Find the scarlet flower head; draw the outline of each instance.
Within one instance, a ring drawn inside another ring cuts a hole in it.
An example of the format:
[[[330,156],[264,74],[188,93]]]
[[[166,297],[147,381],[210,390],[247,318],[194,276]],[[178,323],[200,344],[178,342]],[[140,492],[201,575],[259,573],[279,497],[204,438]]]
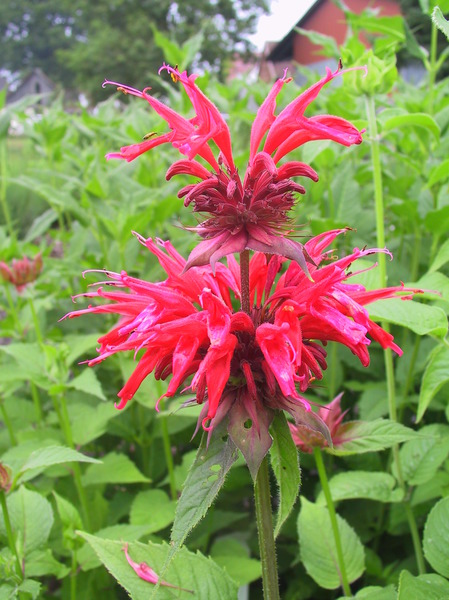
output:
[[[334,73],[327,69],[325,77],[303,92],[276,116],[276,99],[283,86],[292,80],[285,75],[278,79],[257,112],[251,131],[249,165],[242,181],[234,163],[229,128],[216,106],[208,99],[195,83],[196,76],[165,65],[160,70],[167,70],[174,80],[182,84],[194,108],[195,117],[186,119],[149,94],[149,87],[142,91],[110,81],[103,83],[116,85],[118,90],[145,99],[168,124],[170,133],[152,136],[140,143],[121,148],[120,152],[107,154],[107,158],[119,158],[131,161],[143,153],[165,143],[171,143],[186,158],[174,163],[167,171],[167,180],[180,173],[194,176],[198,181],[181,189],[178,195],[184,198],[185,206],[192,205],[194,212],[211,215],[194,229],[204,240],[192,251],[185,268],[211,263],[212,269],[220,259],[230,254],[250,250],[275,254],[297,261],[304,271],[308,272],[307,263],[313,263],[302,244],[287,236],[292,230],[289,214],[299,194],[305,194],[305,188],[294,181],[295,177],[307,177],[317,182],[319,176],[308,164],[293,161],[279,165],[279,161],[290,152],[311,140],[332,140],[347,146],[362,142],[361,132],[345,119],[328,115],[305,117],[305,110],[318,95],[323,86],[345,72],[340,65]],[[219,150],[219,156],[215,157],[210,142],[215,143]],[[199,156],[208,164],[208,168],[197,161]]]
[[[68,314],[69,319],[89,313],[114,313],[121,316],[117,326],[99,339],[99,356],[87,362],[92,366],[118,352],[132,351],[139,356],[136,368],[118,395],[120,399],[117,408],[122,409],[135,394],[143,380],[152,372],[157,380],[171,378],[164,397],[172,397],[177,393],[191,390],[195,396],[183,404],[199,403],[203,405],[199,421],[209,433],[226,418],[230,436],[243,453],[253,474],[271,445],[271,437],[268,430],[276,410],[286,410],[295,420],[296,424],[313,429],[332,443],[325,421],[310,410],[310,403],[302,396],[314,379],[321,379],[326,366],[325,344],[331,340],[347,346],[360,360],[364,366],[368,365],[370,339],[401,354],[391,335],[370,319],[364,305],[379,299],[398,296],[409,300],[415,291],[401,286],[369,291],[361,285],[346,282],[353,275],[346,271],[354,260],[380,250],[373,249],[355,250],[350,255],[329,263],[330,253],[325,250],[343,230],[333,230],[313,238],[304,245],[314,264],[311,268],[313,280],[309,279],[297,263],[277,256],[255,253],[250,260],[250,314],[235,308],[241,300],[240,267],[232,255],[227,258],[227,266],[217,262],[215,273],[209,265],[193,267],[186,271],[186,262],[169,242],[137,237],[157,258],[168,276],[164,281],[152,283],[131,277],[126,273],[104,272],[108,279],[96,289],[81,296],[106,300],[107,304],[91,306]]]
[[[13,259],[10,265],[0,260],[0,275],[4,281],[12,283],[19,294],[25,289],[28,284],[36,280],[42,270],[43,266],[42,257],[40,253],[32,259],[25,257],[21,259]]]

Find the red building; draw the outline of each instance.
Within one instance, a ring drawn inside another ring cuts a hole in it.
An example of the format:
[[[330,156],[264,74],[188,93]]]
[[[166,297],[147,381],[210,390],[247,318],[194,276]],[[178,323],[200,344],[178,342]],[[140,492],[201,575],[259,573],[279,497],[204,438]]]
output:
[[[300,64],[319,68],[324,62],[329,65],[329,60],[322,52],[322,47],[315,45],[305,36],[295,31],[296,26],[309,31],[314,31],[334,38],[338,45],[343,44],[347,36],[348,28],[343,11],[330,0],[316,0],[310,8],[283,39],[275,44],[271,43],[267,44],[260,65],[259,77],[267,81],[271,81],[279,76],[281,69],[296,62]],[[345,0],[346,7],[352,12],[358,14],[368,8],[376,10],[379,16],[394,16],[401,15],[399,1],[393,0]],[[369,45],[366,39],[361,38],[365,45]]]

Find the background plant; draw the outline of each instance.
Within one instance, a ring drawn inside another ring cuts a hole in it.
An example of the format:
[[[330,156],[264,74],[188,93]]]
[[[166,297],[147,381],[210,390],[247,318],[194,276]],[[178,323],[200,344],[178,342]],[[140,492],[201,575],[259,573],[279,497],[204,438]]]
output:
[[[4,597],[57,598],[126,597],[101,564],[136,598],[148,598],[150,584],[140,581],[124,561],[121,540],[128,539],[131,556],[161,572],[168,552],[166,542],[174,516],[174,503],[196,454],[199,441],[190,439],[196,418],[172,408],[157,414],[153,405],[163,391],[161,383],[147,381],[124,414],[114,410],[113,399],[134,366],[133,357],[115,357],[91,370],[77,363],[91,356],[99,332],[108,329],[103,320],[57,322],[72,307],[68,297],[86,289],[80,271],[117,265],[135,275],[155,279],[158,267],[139,248],[130,231],[168,238],[187,256],[194,242],[178,225],[194,225],[176,195],[180,181],[160,183],[171,160],[172,149],[163,147],[131,164],[104,162],[103,154],[158,128],[160,122],[140,103],[122,107],[112,98],[91,111],[68,115],[58,101],[41,117],[32,119],[22,106],[3,109],[1,183],[3,215],[0,237],[2,261],[42,252],[44,268],[40,276],[19,295],[11,285],[3,285],[0,358],[1,462],[10,468],[2,483],[2,513],[9,515],[12,537],[4,519],[0,522],[2,593]],[[371,369],[365,371],[348,351],[330,344],[328,377],[308,397],[324,404],[342,390],[348,434],[341,446],[322,455],[339,527],[348,582],[357,597],[389,599],[444,597],[449,595],[447,541],[449,465],[447,313],[449,306],[449,201],[449,103],[446,80],[437,81],[438,56],[428,59],[427,74],[420,84],[406,84],[396,72],[394,56],[407,41],[400,22],[392,20],[368,57],[354,38],[340,52],[348,64],[370,59],[370,74],[362,83],[330,88],[314,105],[315,112],[338,114],[368,128],[363,145],[347,151],[325,142],[314,142],[296,154],[298,159],[312,164],[321,176],[296,208],[306,236],[336,227],[357,227],[342,238],[341,251],[376,243],[381,221],[394,260],[384,265],[390,284],[400,280],[441,294],[426,293],[423,301],[411,304],[393,300],[370,311],[377,319],[389,322],[405,355],[393,365],[394,379],[387,382],[382,351],[373,349]],[[191,534],[163,578],[186,588],[196,587],[198,597],[235,598],[238,586],[250,583],[250,597],[261,598],[251,479],[242,461],[235,462],[213,506]],[[314,456],[301,453],[302,477],[300,499],[279,531],[277,541],[282,598],[341,598],[340,571],[335,567],[332,527]],[[269,87],[235,80],[225,87],[205,76],[199,84],[228,115],[239,164],[244,166],[253,108],[265,98]],[[279,515],[287,516],[297,493],[283,476],[282,462],[297,455],[291,447],[270,454],[280,493],[274,500]],[[163,89],[174,109],[186,113],[186,99],[168,85]],[[378,287],[378,270],[360,276],[367,286]],[[283,92],[283,105],[299,93],[291,83]],[[376,228],[375,195],[381,196],[383,215]],[[175,597],[178,592],[160,587],[157,598]],[[11,120],[24,131],[20,136],[7,134]],[[396,414],[392,416],[388,399],[393,384]],[[358,23],[375,29],[376,23]]]

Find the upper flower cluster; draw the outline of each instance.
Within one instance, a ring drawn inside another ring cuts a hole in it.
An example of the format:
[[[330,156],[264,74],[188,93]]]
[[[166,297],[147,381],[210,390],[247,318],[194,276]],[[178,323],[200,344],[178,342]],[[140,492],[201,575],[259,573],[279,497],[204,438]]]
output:
[[[354,250],[352,254],[330,263],[327,248],[344,230],[334,230],[313,238],[304,245],[313,262],[311,268],[312,280],[307,277],[297,263],[278,256],[255,252],[250,261],[250,307],[248,313],[236,308],[241,298],[241,268],[232,255],[227,258],[228,265],[217,263],[215,273],[209,265],[186,270],[186,262],[169,242],[139,237],[139,241],[154,254],[167,274],[166,281],[152,283],[131,277],[126,273],[105,272],[109,280],[97,289],[82,296],[107,300],[109,304],[93,306],[69,313],[70,318],[87,313],[117,313],[121,318],[117,326],[99,340],[99,356],[88,362],[91,366],[120,351],[142,352],[135,370],[120,392],[118,408],[123,408],[134,395],[145,377],[153,372],[157,380],[171,377],[165,396],[172,397],[185,386],[196,394],[193,401],[204,405],[200,418],[206,430],[210,430],[227,417],[229,433],[251,466],[251,455],[257,447],[262,458],[272,443],[268,428],[276,410],[287,410],[297,422],[328,436],[327,428],[320,416],[310,411],[310,405],[302,395],[315,379],[321,379],[326,365],[325,343],[332,340],[347,346],[365,366],[369,363],[369,338],[401,354],[391,335],[370,319],[364,305],[376,300],[400,295],[406,300],[416,291],[398,287],[368,291],[361,285],[346,282],[353,275],[346,270],[356,259],[378,251],[374,249]]]
[[[279,161],[290,152],[311,140],[332,140],[347,146],[361,143],[361,132],[345,119],[328,115],[305,117],[305,110],[317,96],[324,85],[345,72],[339,66],[335,72],[327,69],[326,76],[303,92],[276,116],[276,99],[284,85],[292,80],[285,75],[276,82],[258,111],[251,130],[249,164],[242,181],[234,163],[229,128],[216,106],[205,96],[195,83],[196,76],[165,65],[161,69],[169,72],[173,79],[182,84],[192,104],[195,114],[194,118],[186,119],[148,93],[149,87],[142,91],[110,81],[104,83],[116,85],[118,90],[145,99],[167,123],[170,131],[162,135],[154,135],[140,143],[123,147],[120,152],[108,154],[108,158],[119,158],[131,161],[146,151],[165,143],[170,143],[187,158],[174,163],[167,172],[167,180],[178,174],[192,175],[201,181],[184,187],[179,193],[187,207],[190,203],[196,213],[207,213],[209,217],[193,229],[205,240],[197,246],[188,259],[186,268],[210,263],[213,268],[217,261],[230,254],[250,250],[275,254],[297,261],[306,273],[311,260],[302,244],[286,236],[292,228],[288,213],[295,203],[296,193],[305,194],[305,188],[292,180],[296,177],[306,177],[317,182],[318,176],[310,166],[295,160],[279,165]],[[215,156],[211,146],[212,141],[219,150],[219,157]],[[201,157],[208,165],[208,169],[195,158]]]

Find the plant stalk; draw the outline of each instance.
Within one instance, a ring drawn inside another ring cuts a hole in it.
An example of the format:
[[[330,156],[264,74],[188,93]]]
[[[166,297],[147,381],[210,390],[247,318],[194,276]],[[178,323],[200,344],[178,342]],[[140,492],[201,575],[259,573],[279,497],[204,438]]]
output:
[[[9,546],[10,550],[16,561],[17,574],[23,580],[23,571],[22,566],[15,542],[12,528],[9,516],[6,499],[5,492],[2,490],[0,490],[0,503],[2,510],[3,514],[3,518]]]
[[[4,217],[7,230],[10,236],[11,240],[15,240],[16,237],[9,209],[7,202],[6,190],[7,184],[7,175],[6,152],[6,139],[2,139],[4,140],[0,140],[0,171],[1,175],[0,180],[0,200],[2,207]]]
[[[433,115],[434,111],[435,84],[437,72],[437,50],[438,34],[438,30],[436,26],[432,20],[431,25],[430,55],[429,57],[430,61],[429,68],[428,105],[428,111],[430,115]]]
[[[342,588],[345,596],[352,596],[352,594],[348,579],[344,558],[342,545],[335,508],[332,497],[329,485],[326,471],[321,450],[319,447],[314,447],[314,455],[319,477],[325,498],[329,514],[334,539],[336,548],[338,565],[339,566]]]
[[[383,192],[382,172],[380,156],[380,149],[375,107],[374,96],[366,96],[366,109],[371,142],[371,156],[372,160],[375,203],[377,245],[380,249],[385,247],[384,203]],[[399,451],[399,446],[395,445],[392,449],[393,459],[397,475],[398,483],[404,494],[405,499],[403,503],[414,548],[415,556],[419,574],[425,573],[425,566],[418,529],[413,511],[406,497],[406,488],[402,473]],[[389,414],[390,419],[397,422],[397,412],[394,367],[391,348],[386,348],[384,352],[385,367]],[[380,253],[378,258],[380,287],[386,287],[387,283],[386,264],[386,254]],[[382,327],[389,333],[389,323],[381,323]]]
[[[264,600],[280,600],[275,543],[273,527],[271,502],[267,456],[265,456],[260,466],[257,476],[254,488],[256,515],[262,572]]]
[[[250,251],[246,250],[240,253],[240,261],[241,283],[241,308],[244,313],[250,314],[250,290],[249,267],[249,252]]]
[[[0,410],[2,417],[2,419],[7,429],[10,438],[11,446],[17,446],[17,439],[10,419],[5,406],[4,405],[4,398],[0,398]]]
[[[273,524],[267,455],[265,456],[259,468],[254,487],[254,492],[259,546],[262,568],[262,575],[264,600],[280,600],[276,553]],[[250,297],[249,251],[245,250],[240,255],[241,291],[241,310],[250,315],[251,310]]]

